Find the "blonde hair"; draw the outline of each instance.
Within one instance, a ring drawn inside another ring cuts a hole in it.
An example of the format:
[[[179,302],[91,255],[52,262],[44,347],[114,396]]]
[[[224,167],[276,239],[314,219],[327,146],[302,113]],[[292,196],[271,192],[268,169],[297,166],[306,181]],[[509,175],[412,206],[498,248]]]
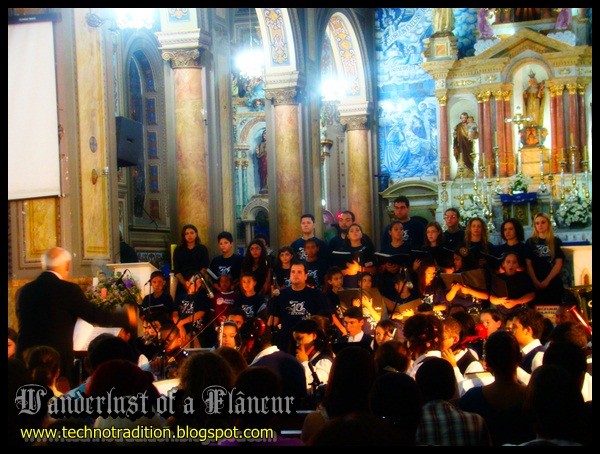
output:
[[[550,256],[553,261],[555,257],[555,240],[554,229],[551,220],[550,216],[546,213],[540,212],[535,215],[533,219],[533,229],[531,237],[537,245],[539,237],[538,231],[535,227],[535,220],[539,217],[543,217],[548,223],[548,228],[545,240],[548,248],[550,252]]]

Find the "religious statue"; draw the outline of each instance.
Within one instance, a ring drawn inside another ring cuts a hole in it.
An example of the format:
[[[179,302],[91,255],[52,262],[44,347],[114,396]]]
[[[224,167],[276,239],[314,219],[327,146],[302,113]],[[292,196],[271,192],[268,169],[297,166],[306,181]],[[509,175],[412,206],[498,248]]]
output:
[[[265,129],[262,133],[261,139],[259,143],[256,147],[256,155],[258,167],[259,181],[260,189],[260,193],[268,193],[267,176],[267,134]]]
[[[433,36],[443,36],[451,34],[454,28],[455,24],[455,20],[452,8],[433,8],[432,19],[432,27],[434,31]]]
[[[496,8],[481,8],[478,13],[478,20],[477,24],[480,37],[480,39],[491,39],[495,37],[495,34],[492,25],[495,20],[495,16]]]
[[[558,13],[556,22],[555,27],[556,30],[571,30],[572,14],[571,8],[555,8],[554,11]]]
[[[545,81],[539,82],[536,80],[534,71],[530,71],[529,76],[528,86],[523,93],[523,98],[525,110],[525,116],[531,118],[529,126],[543,126],[543,104],[545,92]]]
[[[460,116],[461,121],[455,126],[453,137],[453,151],[457,162],[465,167],[465,175],[473,175],[474,165],[474,161],[471,155],[474,151],[474,142],[478,137],[477,127],[474,118],[470,123],[469,118],[471,118],[467,112],[462,112]]]

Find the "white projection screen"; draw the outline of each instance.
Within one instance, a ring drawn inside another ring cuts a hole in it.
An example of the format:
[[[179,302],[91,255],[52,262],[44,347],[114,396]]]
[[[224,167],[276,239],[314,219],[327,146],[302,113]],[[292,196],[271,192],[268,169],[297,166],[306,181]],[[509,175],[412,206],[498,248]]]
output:
[[[26,199],[61,195],[60,163],[58,135],[58,123],[53,23],[49,21],[40,22],[8,24],[8,200]]]

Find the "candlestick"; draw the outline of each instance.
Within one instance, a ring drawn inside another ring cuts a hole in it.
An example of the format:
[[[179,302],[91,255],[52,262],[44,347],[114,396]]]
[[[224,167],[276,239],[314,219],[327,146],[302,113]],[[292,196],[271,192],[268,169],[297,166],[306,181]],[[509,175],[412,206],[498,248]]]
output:
[[[520,147],[517,153],[517,171],[518,173],[522,173],[522,161],[521,150]]]
[[[550,186],[549,190],[550,194],[549,205],[549,210],[550,220],[553,227],[556,227],[556,222],[553,215],[554,211],[554,203],[553,199],[554,195],[554,188],[553,181],[554,177],[552,174],[548,175],[549,185]]]
[[[540,172],[543,177],[544,174],[544,167],[543,152],[543,148],[540,147]]]
[[[575,154],[576,153],[572,152],[571,157],[572,177],[572,181],[573,187],[575,187],[576,181],[576,161]]]

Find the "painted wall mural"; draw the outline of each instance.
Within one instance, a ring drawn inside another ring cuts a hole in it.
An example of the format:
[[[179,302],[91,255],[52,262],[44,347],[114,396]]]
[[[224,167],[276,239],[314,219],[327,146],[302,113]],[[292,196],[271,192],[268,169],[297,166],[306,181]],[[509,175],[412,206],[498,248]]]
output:
[[[391,179],[398,179],[414,177],[433,177],[438,175],[439,147],[438,102],[434,95],[434,80],[419,66],[423,61],[423,40],[430,37],[433,32],[431,21],[432,8],[381,8],[377,10],[375,25],[376,35],[376,45],[378,64],[377,82],[379,103],[378,108],[380,164],[381,174],[387,173]],[[459,55],[464,56],[472,55],[475,38],[473,31],[476,26],[476,9],[453,9],[455,16],[455,27],[454,34],[459,37]]]

